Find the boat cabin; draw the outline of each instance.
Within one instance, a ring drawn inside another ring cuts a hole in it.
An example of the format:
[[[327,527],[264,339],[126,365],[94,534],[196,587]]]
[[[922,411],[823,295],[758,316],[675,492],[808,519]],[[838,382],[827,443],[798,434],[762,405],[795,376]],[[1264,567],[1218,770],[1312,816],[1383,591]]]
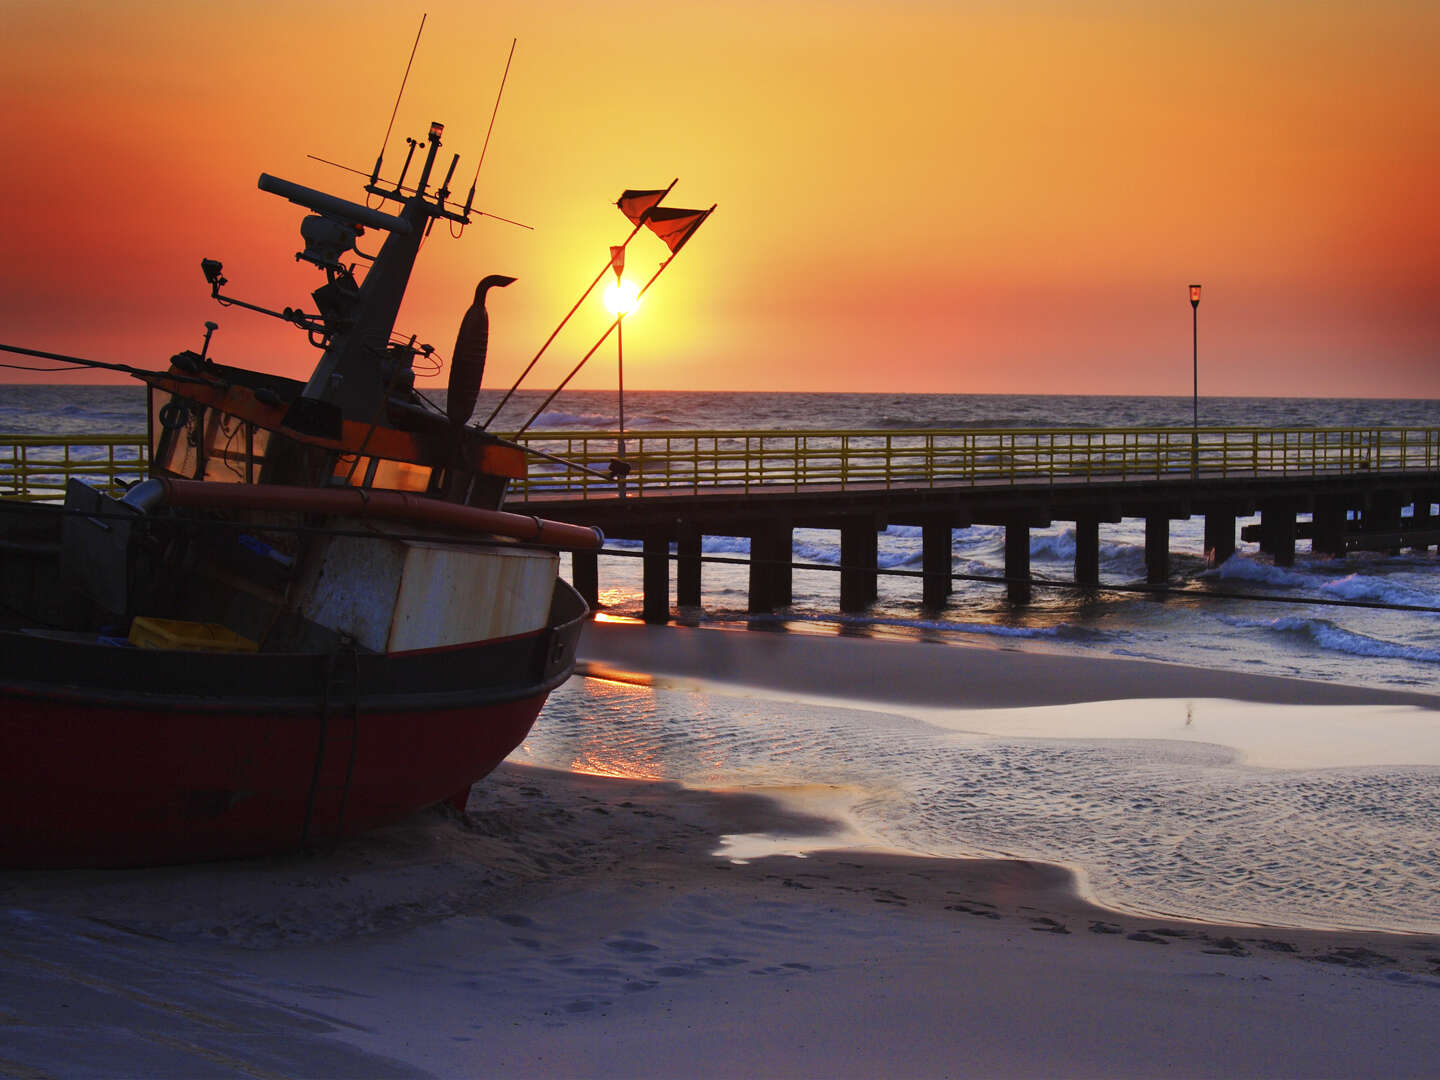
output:
[[[152,475],[225,483],[333,486],[416,493],[465,505],[494,509],[502,505],[509,480],[525,476],[524,450],[483,431],[460,427],[429,411],[415,394],[388,398],[375,422],[341,421],[338,439],[294,429],[287,420],[304,386],[299,381],[216,364],[189,352],[176,356],[168,372],[147,376]]]

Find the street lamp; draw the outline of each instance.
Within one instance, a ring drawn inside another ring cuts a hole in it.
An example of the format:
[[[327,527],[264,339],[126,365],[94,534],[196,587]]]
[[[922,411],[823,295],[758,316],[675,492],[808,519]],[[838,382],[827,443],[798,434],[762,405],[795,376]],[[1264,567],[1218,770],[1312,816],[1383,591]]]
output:
[[[1198,479],[1198,306],[1200,302],[1202,285],[1192,283],[1189,287],[1192,309],[1192,480]]]

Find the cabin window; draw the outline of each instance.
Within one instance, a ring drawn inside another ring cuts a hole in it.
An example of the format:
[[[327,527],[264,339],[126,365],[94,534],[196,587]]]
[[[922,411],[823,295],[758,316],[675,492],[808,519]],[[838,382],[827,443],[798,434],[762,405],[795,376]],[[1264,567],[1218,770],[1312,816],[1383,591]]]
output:
[[[253,426],[236,417],[212,409],[207,425],[205,462],[202,479],[214,482],[240,483],[253,482],[253,470],[251,465],[250,448]]]
[[[201,433],[206,409],[199,404],[167,393],[151,392],[152,467],[156,470],[186,478],[195,478],[201,467]]]
[[[151,417],[152,467],[157,471],[174,476],[213,482],[254,483],[264,463],[271,433],[243,419],[174,395],[151,390]]]
[[[430,467],[406,462],[353,454],[341,454],[336,460],[333,476],[337,482],[359,487],[412,492],[422,492],[427,491],[432,471]]]

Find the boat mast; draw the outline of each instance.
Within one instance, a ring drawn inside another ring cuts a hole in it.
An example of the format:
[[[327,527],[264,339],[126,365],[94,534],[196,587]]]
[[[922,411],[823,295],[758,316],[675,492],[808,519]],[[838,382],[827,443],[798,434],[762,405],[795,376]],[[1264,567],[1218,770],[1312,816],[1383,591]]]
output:
[[[349,227],[369,225],[387,230],[388,235],[357,293],[345,298],[346,318],[338,323],[326,349],[300,395],[292,405],[286,421],[294,429],[335,437],[342,419],[371,423],[381,415],[390,390],[410,384],[412,351],[405,347],[392,347],[390,341],[421,242],[436,217],[469,224],[469,206],[458,212],[447,209],[448,183],[459,157],[455,155],[446,178],[432,198],[426,196],[444,128],[436,121],[430,127],[424,164],[413,195],[404,193],[405,170],[393,188],[381,187],[373,177],[366,191],[403,204],[399,216],[392,216],[263,174],[259,186],[317,211],[326,220]],[[324,288],[344,287],[344,276]],[[410,139],[412,157],[418,143]]]

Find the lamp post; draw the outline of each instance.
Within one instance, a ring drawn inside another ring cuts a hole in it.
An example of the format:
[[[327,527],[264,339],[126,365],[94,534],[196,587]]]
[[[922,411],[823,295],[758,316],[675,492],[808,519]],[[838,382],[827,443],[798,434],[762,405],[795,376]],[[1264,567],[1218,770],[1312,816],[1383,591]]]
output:
[[[1200,302],[1202,285],[1192,283],[1189,287],[1192,310],[1192,480],[1198,479],[1198,306]]]

